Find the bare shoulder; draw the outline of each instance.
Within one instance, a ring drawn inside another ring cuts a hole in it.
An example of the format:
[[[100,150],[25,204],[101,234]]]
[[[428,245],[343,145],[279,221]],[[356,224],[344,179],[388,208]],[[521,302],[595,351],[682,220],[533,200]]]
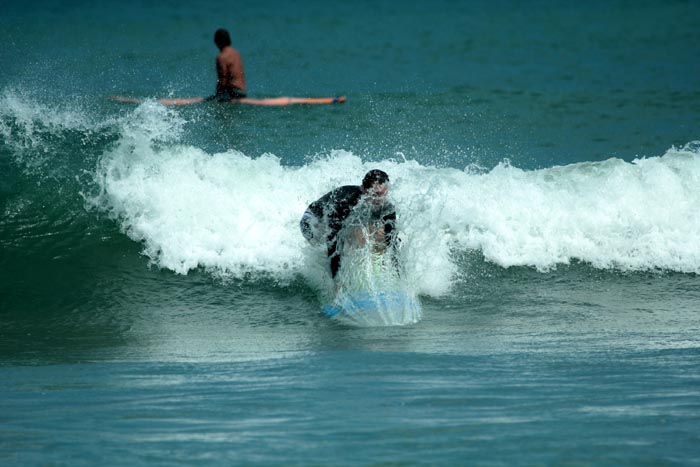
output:
[[[238,51],[229,47],[219,53],[216,60],[220,64],[229,64],[234,63],[240,60],[240,55]]]
[[[243,66],[241,65],[242,61],[241,54],[236,49],[232,49],[233,52],[232,57],[232,61],[236,62],[238,65],[239,66]]]

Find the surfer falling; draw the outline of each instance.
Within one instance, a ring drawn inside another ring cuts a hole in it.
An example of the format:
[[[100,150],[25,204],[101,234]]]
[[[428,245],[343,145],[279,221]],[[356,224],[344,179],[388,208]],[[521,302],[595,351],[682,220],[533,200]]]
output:
[[[395,249],[398,243],[396,227],[396,215],[394,207],[387,199],[389,188],[389,175],[380,170],[376,169],[369,171],[364,177],[361,186],[349,185],[339,187],[326,194],[308,206],[299,224],[303,235],[309,242],[319,243],[325,240],[330,265],[331,275],[335,278],[341,266],[341,241],[354,248],[364,248],[370,246],[376,254]]]

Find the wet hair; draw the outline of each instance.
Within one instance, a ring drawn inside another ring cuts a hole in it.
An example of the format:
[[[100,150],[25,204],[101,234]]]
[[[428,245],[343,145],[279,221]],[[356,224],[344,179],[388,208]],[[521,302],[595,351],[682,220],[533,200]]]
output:
[[[365,189],[369,189],[376,183],[384,184],[389,182],[389,178],[388,174],[381,170],[377,169],[373,169],[368,172],[364,177],[362,183],[362,187]]]
[[[214,41],[218,48],[221,49],[224,47],[231,45],[231,41],[230,36],[228,31],[224,29],[218,29],[215,33],[214,37]]]

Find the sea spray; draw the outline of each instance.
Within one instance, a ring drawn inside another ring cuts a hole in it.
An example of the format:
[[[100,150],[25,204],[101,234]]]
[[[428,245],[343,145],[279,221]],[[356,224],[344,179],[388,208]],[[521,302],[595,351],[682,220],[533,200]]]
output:
[[[331,296],[325,302],[323,310],[326,315],[355,326],[380,326],[414,324],[422,318],[422,307],[415,291],[416,287],[406,274],[401,249],[401,241],[397,240],[392,246],[387,248],[383,240],[377,243],[373,229],[365,224],[358,223],[345,228],[339,232],[338,250],[341,254],[342,262],[331,290]]]

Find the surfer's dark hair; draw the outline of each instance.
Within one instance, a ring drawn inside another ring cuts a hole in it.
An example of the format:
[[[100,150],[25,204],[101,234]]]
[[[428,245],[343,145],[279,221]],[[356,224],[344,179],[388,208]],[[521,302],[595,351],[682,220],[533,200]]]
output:
[[[364,177],[362,182],[362,186],[364,189],[368,189],[372,187],[376,183],[384,184],[389,182],[389,177],[387,173],[381,170],[377,169],[373,169],[368,172]]]
[[[231,41],[229,33],[226,29],[218,29],[215,33],[214,37],[214,41],[217,46],[220,49],[227,46],[231,46]]]

